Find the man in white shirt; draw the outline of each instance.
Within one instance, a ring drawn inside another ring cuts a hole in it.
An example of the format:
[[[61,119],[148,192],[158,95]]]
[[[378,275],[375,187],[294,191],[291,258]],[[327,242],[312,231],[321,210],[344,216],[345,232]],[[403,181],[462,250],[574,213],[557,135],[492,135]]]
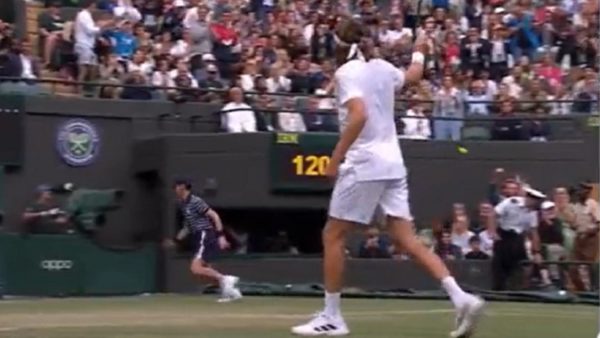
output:
[[[222,123],[223,127],[227,132],[234,133],[257,132],[257,123],[254,111],[252,109],[249,105],[243,102],[243,93],[240,87],[234,87],[230,89],[230,97],[231,101],[222,108]]]
[[[403,86],[405,82],[414,83],[422,78],[425,59],[426,43],[423,37],[417,38],[411,66],[404,73],[383,59],[372,59],[374,42],[367,37],[371,35],[358,21],[347,20],[339,23],[335,31],[337,68],[335,77],[340,125],[340,136],[325,172],[335,183],[329,208],[329,216],[323,233],[325,302],[324,310],[307,323],[292,328],[292,333],[303,336],[343,336],[350,332],[341,314],[340,305],[343,274],[345,238],[355,224],[370,224],[377,208],[385,214],[395,246],[401,247],[430,272],[442,285],[449,295],[457,311],[457,329],[450,334],[454,338],[464,336],[472,331],[483,307],[483,301],[462,291],[442,261],[422,244],[415,234],[408,199],[407,174],[398,140],[394,117],[395,91]]]
[[[84,2],[85,6],[77,15],[74,26],[75,41],[74,50],[78,60],[79,68],[79,73],[78,80],[82,82],[92,75],[98,63],[97,55],[94,50],[97,38],[100,34],[103,27],[107,26],[113,22],[111,21],[103,21],[96,23],[92,16],[92,12],[96,7],[96,0],[87,0]]]

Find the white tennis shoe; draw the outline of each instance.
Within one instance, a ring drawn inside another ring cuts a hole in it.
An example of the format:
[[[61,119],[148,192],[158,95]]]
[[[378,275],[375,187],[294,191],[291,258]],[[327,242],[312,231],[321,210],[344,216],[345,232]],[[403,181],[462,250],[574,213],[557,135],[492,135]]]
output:
[[[457,308],[456,329],[450,333],[450,338],[467,338],[472,335],[483,313],[485,306],[485,301],[481,298],[470,295],[469,300],[465,302]]]
[[[344,336],[349,334],[350,332],[344,320],[341,316],[333,317],[322,312],[317,314],[306,324],[296,326],[291,329],[291,332],[296,335],[309,337],[318,336]]]

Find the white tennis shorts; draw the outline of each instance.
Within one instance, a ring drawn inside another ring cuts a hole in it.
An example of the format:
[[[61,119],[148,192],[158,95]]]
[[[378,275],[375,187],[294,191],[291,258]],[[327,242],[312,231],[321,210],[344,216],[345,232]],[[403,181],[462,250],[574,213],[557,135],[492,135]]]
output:
[[[406,178],[389,180],[361,181],[357,181],[356,175],[353,168],[345,168],[341,169],[334,187],[329,208],[329,216],[337,219],[364,224],[370,224],[378,207],[384,215],[389,216],[398,217],[407,220],[412,221],[412,216],[410,211],[408,186]]]

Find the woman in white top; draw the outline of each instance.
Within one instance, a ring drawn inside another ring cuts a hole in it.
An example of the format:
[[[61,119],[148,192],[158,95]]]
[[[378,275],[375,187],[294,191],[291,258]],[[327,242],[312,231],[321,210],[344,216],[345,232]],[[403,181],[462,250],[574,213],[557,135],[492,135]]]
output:
[[[257,123],[255,113],[249,105],[243,102],[243,93],[240,87],[234,87],[230,89],[230,97],[231,101],[222,108],[222,125],[224,130],[231,133],[257,132]]]
[[[251,59],[246,62],[244,68],[243,74],[240,75],[241,86],[244,91],[255,91],[255,79],[258,74],[258,69],[256,60]]]
[[[289,92],[291,87],[291,80],[285,76],[285,74],[280,67],[276,65],[272,65],[270,69],[270,73],[268,78],[266,79],[267,89],[269,93],[282,92]]]
[[[422,99],[419,97],[421,96],[415,95],[411,98],[417,103],[411,108],[406,111],[406,117],[401,118],[404,125],[404,131],[403,138],[425,140],[430,139],[432,134],[431,129],[429,117],[424,113],[424,107],[417,102]]]

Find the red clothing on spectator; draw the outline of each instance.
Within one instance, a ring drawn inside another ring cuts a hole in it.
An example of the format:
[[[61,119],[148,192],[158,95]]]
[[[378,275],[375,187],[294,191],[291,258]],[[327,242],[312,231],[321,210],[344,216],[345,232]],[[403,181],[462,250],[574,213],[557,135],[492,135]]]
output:
[[[214,36],[219,43],[229,46],[233,46],[237,44],[238,36],[237,32],[232,28],[220,23],[215,23],[211,25],[211,31]]]
[[[539,70],[537,75],[541,77],[546,79],[548,82],[553,83],[561,83],[562,77],[562,71],[559,67],[555,66],[542,66]]]
[[[461,58],[460,57],[460,46],[457,44],[448,44],[445,49],[444,52],[444,60],[446,64],[450,64],[453,60]]]

